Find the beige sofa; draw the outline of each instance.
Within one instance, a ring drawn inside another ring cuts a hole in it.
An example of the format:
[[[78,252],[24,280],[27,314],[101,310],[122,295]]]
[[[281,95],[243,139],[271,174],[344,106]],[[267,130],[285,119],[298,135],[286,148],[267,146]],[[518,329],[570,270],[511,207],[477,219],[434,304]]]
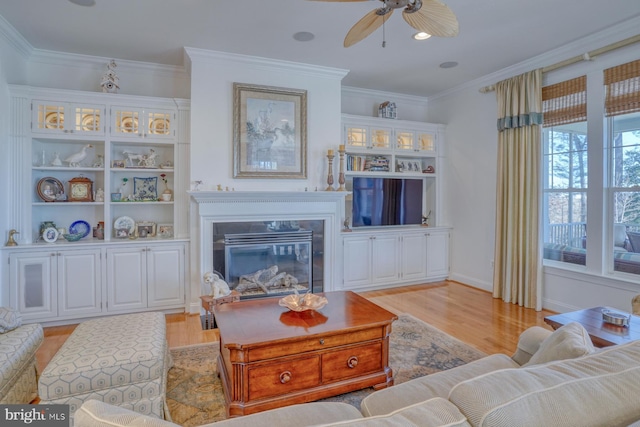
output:
[[[640,419],[640,341],[600,350],[594,348],[585,330],[576,322],[552,332],[538,327],[530,328],[521,335],[517,351],[512,357],[498,354],[446,371],[413,380],[373,393],[362,401],[361,413],[349,405],[338,403],[311,403],[291,406],[210,424],[215,427],[300,426],[456,426],[608,426],[629,426]],[[88,401],[76,412],[76,426],[176,426],[165,421],[154,419],[97,401]]]

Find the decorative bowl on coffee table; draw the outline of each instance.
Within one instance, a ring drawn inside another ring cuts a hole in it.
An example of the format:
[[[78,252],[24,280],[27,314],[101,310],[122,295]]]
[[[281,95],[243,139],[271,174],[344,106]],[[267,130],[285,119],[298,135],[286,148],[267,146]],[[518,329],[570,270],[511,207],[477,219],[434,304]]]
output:
[[[291,294],[284,297],[279,300],[279,305],[287,308],[293,311],[299,312],[309,310],[318,310],[324,307],[328,301],[325,297],[310,293],[307,293],[301,296],[297,294]]]

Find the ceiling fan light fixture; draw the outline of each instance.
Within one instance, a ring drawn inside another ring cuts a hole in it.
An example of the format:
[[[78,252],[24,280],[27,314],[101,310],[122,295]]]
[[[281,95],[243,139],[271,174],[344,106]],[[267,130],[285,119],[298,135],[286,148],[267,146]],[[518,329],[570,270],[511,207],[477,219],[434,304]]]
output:
[[[431,36],[431,35],[425,32],[417,32],[411,37],[416,40],[425,40],[430,38]]]

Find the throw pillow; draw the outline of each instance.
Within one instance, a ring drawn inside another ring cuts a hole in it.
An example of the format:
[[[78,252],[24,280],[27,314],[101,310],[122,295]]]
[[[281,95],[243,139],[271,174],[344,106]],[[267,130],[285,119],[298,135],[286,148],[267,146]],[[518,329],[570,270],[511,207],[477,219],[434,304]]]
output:
[[[17,328],[22,325],[22,320],[19,312],[10,308],[0,307],[0,333],[5,333]]]
[[[557,360],[571,359],[583,356],[594,352],[595,348],[590,338],[588,333],[580,323],[574,322],[565,325],[556,330],[541,343],[539,348],[524,366],[529,366]]]

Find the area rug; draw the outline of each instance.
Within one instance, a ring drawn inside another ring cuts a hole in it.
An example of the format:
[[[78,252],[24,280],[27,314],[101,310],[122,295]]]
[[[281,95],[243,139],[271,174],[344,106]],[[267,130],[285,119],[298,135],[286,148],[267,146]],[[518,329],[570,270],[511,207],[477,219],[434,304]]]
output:
[[[221,382],[217,375],[216,360],[218,353],[218,343],[170,349],[175,365],[169,372],[167,390],[167,403],[174,422],[185,427],[197,426],[225,419],[224,399]],[[485,356],[485,354],[433,327],[409,314],[401,314],[393,324],[390,340],[390,365],[393,370],[395,384],[399,384],[408,380],[455,367],[467,363]],[[359,409],[361,400],[373,391],[372,387],[322,400],[348,403]]]

